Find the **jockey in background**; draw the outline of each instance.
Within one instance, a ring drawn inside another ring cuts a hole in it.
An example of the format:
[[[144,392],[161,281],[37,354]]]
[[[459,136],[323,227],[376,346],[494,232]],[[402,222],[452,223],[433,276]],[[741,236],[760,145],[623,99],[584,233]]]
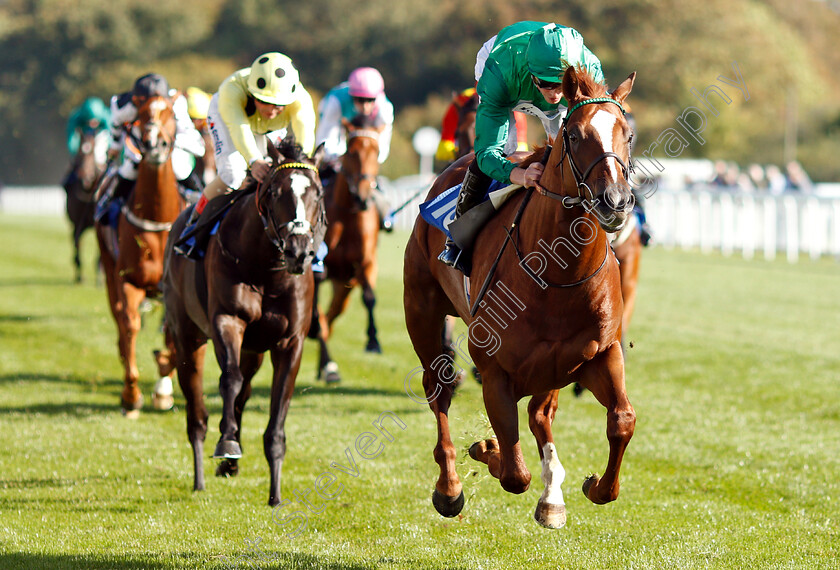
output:
[[[379,71],[371,67],[360,67],[351,72],[347,80],[330,90],[319,103],[319,122],[316,134],[316,144],[325,143],[325,159],[320,174],[325,186],[340,168],[340,158],[346,152],[347,144],[342,119],[352,121],[361,115],[368,118],[370,124],[375,127],[385,126],[378,138],[379,150],[378,164],[382,165],[389,156],[394,120],[394,107],[385,94],[384,81]],[[373,195],[383,229],[391,231],[391,224],[387,217],[388,207],[387,201],[377,185]]]
[[[205,142],[205,153],[203,157],[197,161],[196,171],[201,173],[202,181],[206,184],[210,183],[216,176],[214,154],[212,140],[210,136],[207,118],[211,97],[211,95],[196,87],[192,86],[186,88],[186,95],[189,115],[196,129],[198,130]],[[191,203],[195,203],[200,198],[196,195],[195,200],[187,200]]]
[[[202,187],[198,177],[194,173],[195,157],[203,156],[205,149],[204,142],[189,116],[187,101],[177,90],[170,90],[165,77],[151,72],[137,79],[131,91],[115,95],[111,98],[110,145],[108,152],[108,161],[116,161],[122,154],[122,161],[119,167],[115,184],[111,185],[97,208],[97,220],[101,220],[110,203],[115,200],[124,200],[130,193],[137,178],[137,167],[142,158],[140,151],[125,143],[137,117],[138,111],[148,99],[154,96],[166,97],[171,99],[177,125],[175,143],[171,158],[174,172],[179,184],[188,191],[200,192]]]
[[[464,106],[476,93],[476,88],[472,87],[454,95],[452,100],[447,109],[441,125],[441,138],[435,156],[436,160],[445,163],[452,163],[456,158],[460,150],[457,145],[455,137],[459,121],[459,113]],[[516,140],[516,151],[528,151],[527,132],[527,119],[524,113],[513,111],[514,121],[511,125],[509,136],[510,139]]]
[[[97,163],[104,165],[107,159],[108,137],[108,130],[110,118],[110,111],[103,101],[97,97],[89,97],[81,104],[72,110],[67,125],[67,149],[72,160],[78,152],[83,133],[92,130],[95,136],[94,155]],[[72,166],[62,185],[66,188],[74,182],[75,171]]]
[[[207,131],[207,118],[211,97],[211,95],[196,87],[191,86],[186,88],[186,95],[188,107],[188,113],[194,125],[199,132]]]
[[[539,117],[550,140],[558,134],[565,111],[566,103],[562,93],[562,81],[566,66],[583,66],[599,83],[604,81],[600,60],[584,45],[582,36],[575,29],[550,23],[523,21],[504,28],[482,46],[477,55],[475,74],[480,100],[476,117],[475,157],[468,168],[459,196],[455,213],[456,219],[481,202],[493,179],[506,184],[517,184],[527,187],[537,186],[543,170],[543,164],[533,163],[525,170],[506,158],[516,150],[513,142],[508,137],[511,112],[515,110]],[[451,238],[447,238],[445,248],[438,258],[444,264],[455,267],[461,251]]]
[[[311,155],[315,145],[315,112],[311,97],[299,80],[299,73],[287,56],[277,52],[269,52],[258,57],[249,68],[240,69],[225,79],[210,100],[208,115],[209,128],[214,142],[217,177],[207,185],[175,247],[175,251],[196,259],[204,248],[203,242],[210,234],[192,235],[193,227],[203,227],[201,216],[208,201],[242,187],[248,174],[260,183],[270,172],[270,160],[267,156],[266,135],[290,127],[297,142],[306,154]],[[187,246],[187,241],[192,237],[196,238],[193,245]]]

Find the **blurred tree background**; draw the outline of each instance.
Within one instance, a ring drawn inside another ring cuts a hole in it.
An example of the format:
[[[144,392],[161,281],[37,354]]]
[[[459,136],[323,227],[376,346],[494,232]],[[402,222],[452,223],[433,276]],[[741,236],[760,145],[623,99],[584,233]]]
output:
[[[249,65],[259,53],[276,50],[290,55],[300,70],[303,83],[316,99],[360,64],[380,68],[397,113],[395,138],[384,174],[393,177],[416,172],[418,163],[410,143],[413,132],[422,125],[438,126],[453,91],[472,86],[475,55],[481,44],[503,27],[518,20],[552,21],[577,28],[603,64],[608,82],[615,86],[634,69],[638,74],[631,101],[639,132],[637,152],[651,144],[687,106],[698,104],[690,89],[702,91],[721,75],[734,79],[732,64],[736,60],[751,95],[747,102],[735,88],[726,88],[733,101],[716,118],[709,115],[703,145],[693,141],[682,156],[781,164],[792,157],[800,160],[816,181],[840,181],[840,81],[835,70],[840,69],[840,16],[837,0],[568,0],[562,3],[546,0],[438,0],[429,3],[404,0],[309,0],[301,2],[270,0],[182,0],[178,2],[85,0],[6,0],[0,4],[0,179],[11,184],[57,184],[68,165],[64,129],[70,110],[89,95],[105,98],[130,88],[136,77],[151,70],[164,74],[174,87],[197,86],[212,93],[230,72]],[[797,145],[785,144],[785,131],[797,133]]]

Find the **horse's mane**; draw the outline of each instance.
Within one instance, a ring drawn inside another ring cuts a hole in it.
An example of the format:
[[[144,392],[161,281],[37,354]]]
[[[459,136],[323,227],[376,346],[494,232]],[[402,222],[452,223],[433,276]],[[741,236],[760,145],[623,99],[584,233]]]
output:
[[[275,148],[279,151],[281,155],[288,160],[299,162],[306,162],[309,158],[293,137],[287,137],[275,143]]]
[[[582,64],[578,64],[575,68],[577,75],[579,89],[584,96],[589,97],[605,97],[608,93],[606,84],[598,82]]]
[[[540,161],[548,147],[548,145],[544,145],[542,146],[536,146],[530,155],[525,158],[518,166],[523,169],[528,167],[531,164]]]

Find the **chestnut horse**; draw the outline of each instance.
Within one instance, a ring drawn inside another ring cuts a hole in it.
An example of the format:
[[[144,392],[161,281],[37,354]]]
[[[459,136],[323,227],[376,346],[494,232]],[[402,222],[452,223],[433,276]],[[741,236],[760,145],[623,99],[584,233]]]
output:
[[[346,310],[352,290],[358,285],[362,287],[362,299],[368,313],[368,319],[366,351],[380,353],[381,349],[378,339],[373,310],[376,302],[375,289],[378,272],[377,249],[380,222],[373,195],[377,187],[379,144],[379,137],[385,126],[375,127],[367,123],[362,115],[350,122],[343,120],[347,141],[347,149],[341,160],[341,169],[325,190],[328,225],[325,241],[329,250],[324,262],[327,278],[332,284],[332,299],[326,314],[318,313],[319,323],[315,330],[320,346],[319,378],[323,378],[329,383],[340,381],[338,366],[330,356],[327,344],[335,319]]]
[[[640,262],[642,251],[642,246],[638,220],[634,215],[632,219],[633,224],[628,224],[628,228],[617,234],[611,245],[620,266],[621,286],[624,308],[622,319],[622,333],[626,336],[635,307],[636,292],[638,281]],[[621,342],[624,346],[624,337]]]
[[[65,187],[66,195],[66,212],[72,225],[72,237],[74,249],[74,256],[75,280],[78,284],[82,279],[80,252],[80,241],[83,234],[87,229],[94,226],[95,199],[94,194],[99,180],[105,168],[104,164],[97,162],[95,153],[96,139],[96,132],[90,128],[82,133],[79,148],[74,158],[70,175]]]
[[[451,362],[442,354],[441,333],[446,315],[459,315],[469,327],[469,353],[481,373],[485,409],[497,437],[472,444],[469,456],[488,465],[489,471],[507,492],[522,493],[529,488],[531,477],[522,456],[516,402],[529,395],[529,426],[537,442],[545,487],[533,516],[541,525],[555,529],[565,525],[566,515],[561,486],[564,476],[551,431],[560,388],[579,381],[607,408],[608,463],[603,478],[591,474],[583,484],[584,494],[597,505],[615,500],[619,492],[619,471],[626,446],[634,433],[635,413],[626,395],[621,337],[622,303],[618,265],[608,243],[607,233],[619,230],[632,210],[631,191],[627,184],[630,130],[621,107],[632,88],[635,72],[611,94],[582,70],[569,67],[563,76],[562,91],[570,107],[554,148],[536,152],[523,166],[547,155],[539,195],[528,189],[510,200],[479,233],[468,285],[461,273],[437,261],[445,236],[419,217],[406,249],[404,268],[404,305],[408,332],[423,367],[423,385],[428,403],[437,420],[438,440],[433,455],[441,470],[432,496],[435,508],[442,516],[455,517],[463,508],[464,496],[456,468],[458,453],[451,440],[448,414],[453,391]],[[455,162],[432,186],[430,198],[461,181],[471,156]]]
[[[460,158],[472,152],[474,148],[475,138],[475,128],[476,114],[479,101],[479,97],[476,91],[458,110],[458,124],[456,128],[455,135],[458,150],[456,158]]]
[[[208,415],[203,396],[203,370],[207,339],[212,339],[221,374],[219,386],[223,402],[220,435],[213,457],[223,458],[216,475],[236,475],[242,451],[240,443],[242,414],[251,392],[251,380],[261,366],[265,352],[269,351],[273,367],[269,421],[263,438],[265,455],[270,467],[269,505],[279,504],[281,470],[286,448],[285,422],[312,313],[314,283],[311,262],[324,236],[326,219],[322,199],[323,192],[317,173],[320,151],[310,160],[290,138],[275,148],[271,142],[266,143],[274,165],[261,186],[216,199],[233,201],[202,261],[194,261],[173,252],[173,239],[167,246],[163,288],[165,305],[168,360],[176,365],[179,383],[186,399],[187,433],[193,450],[194,490],[204,489],[203,445],[207,430]],[[187,220],[186,212],[174,223],[173,234],[179,235]]]
[[[120,356],[124,369],[124,386],[121,397],[122,408],[128,417],[137,417],[143,404],[143,396],[138,386],[139,374],[136,358],[136,343],[141,324],[139,306],[146,297],[157,297],[163,272],[164,249],[172,223],[183,207],[171,161],[176,129],[176,122],[171,100],[165,96],[150,97],[138,111],[137,118],[130,130],[130,139],[142,156],[138,166],[138,176],[133,190],[122,209],[116,232],[108,226],[97,222],[96,228],[111,310],[118,327]]]

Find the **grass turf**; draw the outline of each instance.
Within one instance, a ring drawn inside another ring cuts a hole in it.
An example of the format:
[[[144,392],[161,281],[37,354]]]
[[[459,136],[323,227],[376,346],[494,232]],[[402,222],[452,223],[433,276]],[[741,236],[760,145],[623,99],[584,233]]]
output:
[[[210,454],[218,437],[221,401],[217,394],[218,369],[209,350],[205,392],[211,416],[205,456],[207,491],[191,492],[192,468],[181,394],[176,388],[176,412],[145,411],[137,421],[125,420],[118,408],[122,372],[116,352],[116,332],[102,287],[93,284],[94,238],[84,237],[87,284],[73,285],[68,225],[61,219],[0,215],[0,427],[6,441],[0,477],[0,568],[449,568],[840,568],[840,269],[833,259],[790,265],[655,248],[644,250],[637,312],[628,335],[627,385],[639,420],[622,468],[622,492],[616,503],[593,506],[579,490],[585,477],[606,465],[605,411],[589,394],[577,399],[563,390],[553,432],[567,476],[563,487],[570,519],[563,530],[549,532],[531,519],[540,490],[538,454],[520,406],[523,449],[534,478],[530,491],[516,496],[505,493],[482,465],[467,458],[467,445],[490,434],[477,385],[469,381],[457,395],[450,416],[467,503],[461,516],[445,520],[435,512],[430,499],[438,469],[431,455],[437,436],[430,411],[404,394],[403,379],[418,365],[402,319],[401,265],[407,234],[382,235],[377,311],[383,355],[364,354],[364,311],[357,290],[350,309],[338,322],[331,348],[342,369],[344,383],[331,390],[315,380],[316,345],[309,340],[287,422],[288,446],[282,482],[284,500],[313,490],[322,472],[336,475],[334,500],[315,499],[300,534],[290,537],[297,525],[274,524],[302,508],[297,501],[273,512],[267,505],[268,471],[262,452],[262,434],[267,422],[270,365],[261,370],[244,416],[242,473],[234,479],[215,479]],[[392,411],[406,426],[385,423],[393,437],[373,460],[360,458],[353,444],[384,411]],[[160,307],[147,314],[139,348],[141,382],[148,401],[155,372],[150,350],[160,346]],[[356,462],[355,477],[331,465],[349,465],[348,452]]]

